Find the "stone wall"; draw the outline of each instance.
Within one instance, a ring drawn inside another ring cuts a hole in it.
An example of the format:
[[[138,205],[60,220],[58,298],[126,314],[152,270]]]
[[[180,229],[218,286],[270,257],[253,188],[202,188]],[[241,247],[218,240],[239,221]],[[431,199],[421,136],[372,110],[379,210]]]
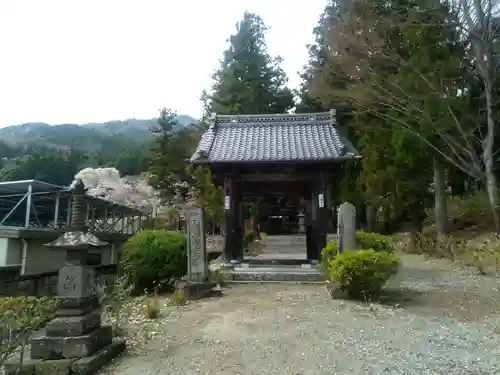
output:
[[[53,271],[49,272],[27,275],[19,275],[19,268],[4,268],[0,269],[0,297],[13,296],[35,296],[39,297],[46,296],[55,296],[57,292],[58,273]],[[112,281],[116,278],[117,270],[117,265],[102,265],[93,267],[95,268],[99,284],[107,283]]]

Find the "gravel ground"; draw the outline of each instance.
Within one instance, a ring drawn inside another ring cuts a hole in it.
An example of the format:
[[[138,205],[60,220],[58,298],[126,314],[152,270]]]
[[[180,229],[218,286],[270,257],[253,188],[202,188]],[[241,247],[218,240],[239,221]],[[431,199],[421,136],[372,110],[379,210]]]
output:
[[[500,322],[496,316],[498,309],[496,280],[477,276],[468,270],[455,270],[447,261],[427,261],[417,256],[403,256],[404,266],[397,278],[392,281],[383,305],[376,305],[330,299],[322,285],[267,284],[233,286],[225,290],[225,297],[192,303],[179,311],[174,307],[165,307],[159,326],[160,332],[146,344],[144,355],[129,355],[121,358],[102,373],[116,375],[161,374],[250,374],[260,375],[383,374],[489,374],[500,374],[500,335],[496,332]]]

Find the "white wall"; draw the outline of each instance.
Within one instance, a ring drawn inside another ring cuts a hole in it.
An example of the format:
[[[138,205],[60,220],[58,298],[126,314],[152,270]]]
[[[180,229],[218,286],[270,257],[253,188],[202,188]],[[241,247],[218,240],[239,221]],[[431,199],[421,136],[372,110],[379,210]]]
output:
[[[45,240],[29,239],[26,253],[26,257],[24,263],[24,270],[23,274],[33,274],[53,271],[57,271],[64,266],[66,255],[64,250],[55,250],[42,246],[49,241]]]
[[[48,248],[44,246],[47,240],[33,239],[26,240],[27,244],[26,252],[23,260],[23,241],[19,239],[7,238],[0,238],[0,267],[13,266],[21,266],[21,274],[26,275],[56,271],[63,267],[65,263],[66,255],[64,250],[56,250]],[[101,253],[101,265],[118,264],[119,254],[124,243],[115,243],[103,249],[91,251]]]
[[[21,265],[21,244],[19,240],[7,238],[0,238],[0,267],[13,266],[17,266]]]

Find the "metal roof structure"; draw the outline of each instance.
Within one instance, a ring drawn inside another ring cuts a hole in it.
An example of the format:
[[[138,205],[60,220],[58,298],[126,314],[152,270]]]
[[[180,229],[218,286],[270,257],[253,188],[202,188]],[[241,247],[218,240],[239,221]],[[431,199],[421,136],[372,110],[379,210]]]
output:
[[[27,227],[34,225],[41,227],[49,225],[54,226],[61,226],[68,224],[72,192],[69,187],[60,186],[36,180],[24,180],[20,181],[12,181],[0,182],[0,227],[4,226]],[[90,215],[95,218],[100,219],[115,215],[126,216],[142,216],[148,214],[141,210],[102,198],[86,195],[84,200]]]
[[[352,144],[338,127],[334,110],[322,113],[297,114],[253,115],[213,115],[211,127],[204,133],[196,150],[189,162],[196,164],[266,162],[331,161],[360,158],[359,154]]]
[[[20,180],[18,181],[10,181],[0,182],[0,202],[7,198],[11,198],[22,196],[31,191],[32,194],[36,194],[41,196],[45,196],[49,199],[54,200],[56,196],[47,196],[52,193],[59,193],[61,197],[66,197],[71,195],[71,191],[69,187],[56,185],[36,180]],[[115,209],[119,209],[127,211],[133,214],[140,214],[142,211],[113,201],[98,197],[88,195],[84,197],[88,203],[92,202],[93,206],[101,208],[107,208],[111,210]]]
[[[47,192],[54,191],[54,192],[61,191],[68,188],[44,182],[36,180],[20,180],[18,181],[10,181],[0,182],[0,197],[12,194],[25,194],[31,185],[31,191],[35,193],[43,192]]]

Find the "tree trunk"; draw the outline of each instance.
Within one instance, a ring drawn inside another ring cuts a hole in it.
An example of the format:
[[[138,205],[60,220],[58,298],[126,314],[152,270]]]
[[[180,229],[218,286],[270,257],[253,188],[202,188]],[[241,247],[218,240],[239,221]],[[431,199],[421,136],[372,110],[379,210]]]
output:
[[[445,172],[444,167],[441,160],[440,160],[439,156],[434,156],[434,174],[435,196],[435,214],[436,226],[437,234],[444,235],[447,233],[448,227],[447,200],[446,197],[446,187]]]
[[[367,205],[366,208],[366,228],[367,232],[375,232],[376,230],[376,210],[374,206],[372,205]]]
[[[422,233],[423,226],[424,214],[422,202],[418,201],[409,204],[408,218],[409,216],[410,220],[410,224],[411,224],[409,236],[408,250],[413,253],[420,252],[419,240]]]
[[[473,35],[472,41],[472,45],[475,55],[479,73],[484,85],[487,121],[487,133],[483,143],[483,160],[485,165],[486,185],[494,222],[494,230],[498,233],[500,230],[500,220],[498,210],[498,195],[496,177],[494,173],[494,160],[495,122],[493,115],[493,81],[495,76],[493,67],[494,55],[495,31],[493,30],[495,5],[492,1],[483,2],[480,0],[475,0],[469,3],[467,0],[460,0],[459,3],[465,20],[469,29],[468,31]]]
[[[500,230],[500,220],[498,210],[498,195],[496,177],[494,171],[494,153],[493,151],[495,135],[495,122],[493,118],[493,110],[492,89],[491,84],[486,83],[485,87],[487,114],[487,135],[484,144],[483,158],[485,165],[486,183],[488,195],[492,211],[494,224],[494,229],[497,234]]]

